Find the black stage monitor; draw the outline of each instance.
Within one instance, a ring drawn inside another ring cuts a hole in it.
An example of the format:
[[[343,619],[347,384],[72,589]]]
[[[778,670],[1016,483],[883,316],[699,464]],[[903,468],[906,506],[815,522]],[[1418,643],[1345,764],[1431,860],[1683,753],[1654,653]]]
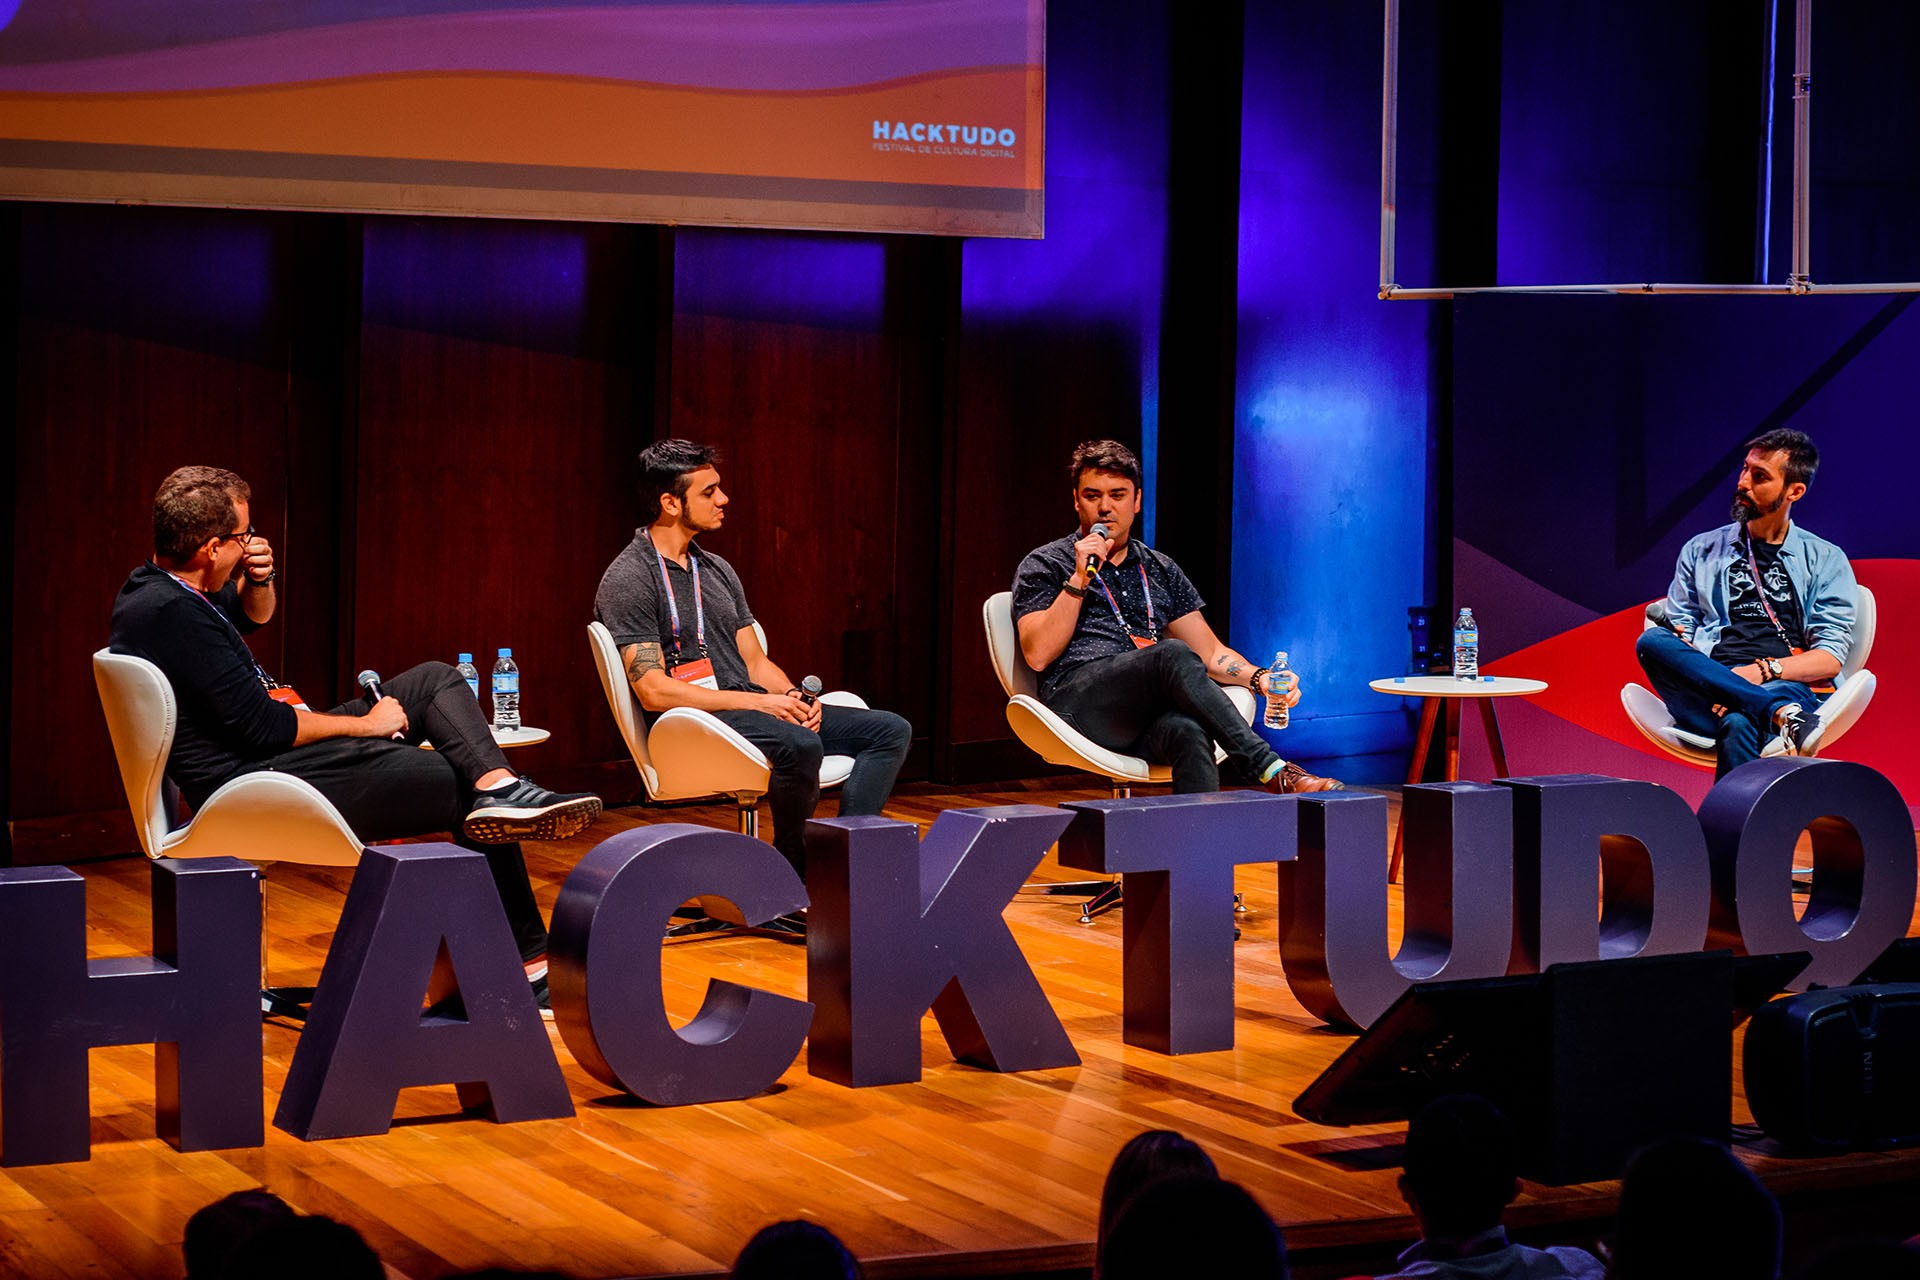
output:
[[[1557,965],[1540,974],[1416,985],[1402,996],[1298,1097],[1295,1113],[1318,1123],[1343,1126],[1406,1119],[1432,1098],[1455,1092],[1477,1093],[1499,1104],[1516,1123],[1524,1177],[1553,1184],[1617,1177],[1631,1152],[1651,1139],[1682,1133],[1727,1140],[1731,1097],[1731,1026],[1806,967],[1807,953],[1742,957],[1719,951]]]

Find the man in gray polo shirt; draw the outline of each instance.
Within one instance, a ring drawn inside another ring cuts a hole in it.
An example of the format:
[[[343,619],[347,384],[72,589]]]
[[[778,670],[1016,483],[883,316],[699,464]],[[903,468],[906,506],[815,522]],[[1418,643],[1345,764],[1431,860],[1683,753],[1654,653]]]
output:
[[[804,828],[819,799],[821,762],[826,754],[851,755],[855,764],[841,791],[840,816],[879,815],[907,753],[912,728],[892,712],[829,705],[804,697],[787,674],[766,655],[752,627],[754,619],[738,577],[725,559],[695,544],[696,536],[722,527],[729,498],[721,487],[716,449],[675,438],[654,443],[640,453],[643,498],[653,518],[609,566],[596,593],[596,613],[620,649],[628,680],[649,718],[678,705],[709,711],[765,753],[772,769],[767,798],[773,821],[773,844],[804,875]]]

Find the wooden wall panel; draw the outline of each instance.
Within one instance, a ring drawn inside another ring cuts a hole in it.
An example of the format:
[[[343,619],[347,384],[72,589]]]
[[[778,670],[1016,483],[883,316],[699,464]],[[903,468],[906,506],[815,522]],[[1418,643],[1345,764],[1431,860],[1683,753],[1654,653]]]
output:
[[[24,820],[125,808],[93,682],[89,655],[106,641],[113,597],[129,571],[151,553],[151,496],[165,473],[188,462],[227,466],[247,477],[255,491],[256,522],[289,557],[306,552],[278,520],[286,505],[287,272],[306,251],[309,227],[284,214],[36,205],[20,208],[19,370],[13,461],[14,570],[12,647],[13,683],[10,818]],[[271,626],[253,639],[262,664],[281,670],[283,631]]]
[[[1005,699],[989,663],[979,610],[987,596],[1009,588],[1022,557],[1033,548],[1076,529],[1066,465],[1074,445],[1092,436],[1114,437],[1137,449],[1140,442],[1139,338],[1095,319],[1049,325],[982,320],[966,322],[958,371],[958,403],[952,483],[956,495],[951,687],[953,704],[951,731],[957,777],[989,776],[1009,765],[1038,766],[1031,753],[1009,755],[1001,746],[1012,738],[1005,722]]]
[[[933,489],[934,476],[901,474],[902,340],[887,326],[888,249],[881,239],[685,230],[677,234],[670,434],[721,446],[723,484],[732,500],[727,526],[703,540],[735,565],[769,637],[770,654],[794,679],[817,673],[828,687],[854,688],[876,706],[904,711],[924,736],[928,726],[907,703],[925,687],[903,676],[924,666],[933,641],[928,627],[901,617],[898,583],[902,576],[937,574],[936,542],[900,525],[900,510],[918,505],[902,484]]]
[[[631,455],[650,435],[652,343],[646,328],[653,230],[603,225],[369,219],[365,235],[364,319],[360,337],[350,665],[392,670],[470,650],[485,677],[498,647],[511,647],[522,672],[524,720],[553,731],[553,742],[516,753],[515,762],[549,782],[571,778],[581,763],[627,760],[605,704],[584,636],[600,574],[632,529]],[[614,777],[638,791],[629,763]]]

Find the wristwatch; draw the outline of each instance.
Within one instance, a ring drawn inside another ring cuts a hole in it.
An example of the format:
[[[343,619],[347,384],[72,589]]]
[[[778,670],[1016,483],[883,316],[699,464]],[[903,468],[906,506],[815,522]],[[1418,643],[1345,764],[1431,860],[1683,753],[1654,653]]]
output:
[[[1774,679],[1781,679],[1783,672],[1783,667],[1779,658],[1769,657],[1762,660],[1766,669]]]

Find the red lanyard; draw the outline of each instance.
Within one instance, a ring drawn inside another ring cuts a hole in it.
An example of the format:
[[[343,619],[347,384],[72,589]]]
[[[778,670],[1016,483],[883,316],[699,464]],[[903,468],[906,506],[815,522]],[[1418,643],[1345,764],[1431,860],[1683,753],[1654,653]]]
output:
[[[653,543],[649,532],[648,537],[649,544],[655,552],[669,609],[675,658],[681,654],[681,625],[675,595],[664,556]],[[700,657],[706,657],[707,650],[704,640],[704,612],[698,558],[690,542],[687,549],[694,596],[696,623],[696,643]]]
[[[1770,622],[1781,640],[1786,644],[1791,651],[1798,652],[1779,620],[1768,598],[1764,582],[1753,552],[1751,534],[1749,531],[1742,540],[1754,588]]]
[[[1135,548],[1136,566],[1140,574],[1146,604],[1148,640],[1157,642],[1157,628],[1149,582],[1143,561]],[[1133,636],[1133,630],[1124,617],[1116,598],[1102,574],[1096,574],[1096,578],[1108,600],[1116,619],[1129,636]]]

